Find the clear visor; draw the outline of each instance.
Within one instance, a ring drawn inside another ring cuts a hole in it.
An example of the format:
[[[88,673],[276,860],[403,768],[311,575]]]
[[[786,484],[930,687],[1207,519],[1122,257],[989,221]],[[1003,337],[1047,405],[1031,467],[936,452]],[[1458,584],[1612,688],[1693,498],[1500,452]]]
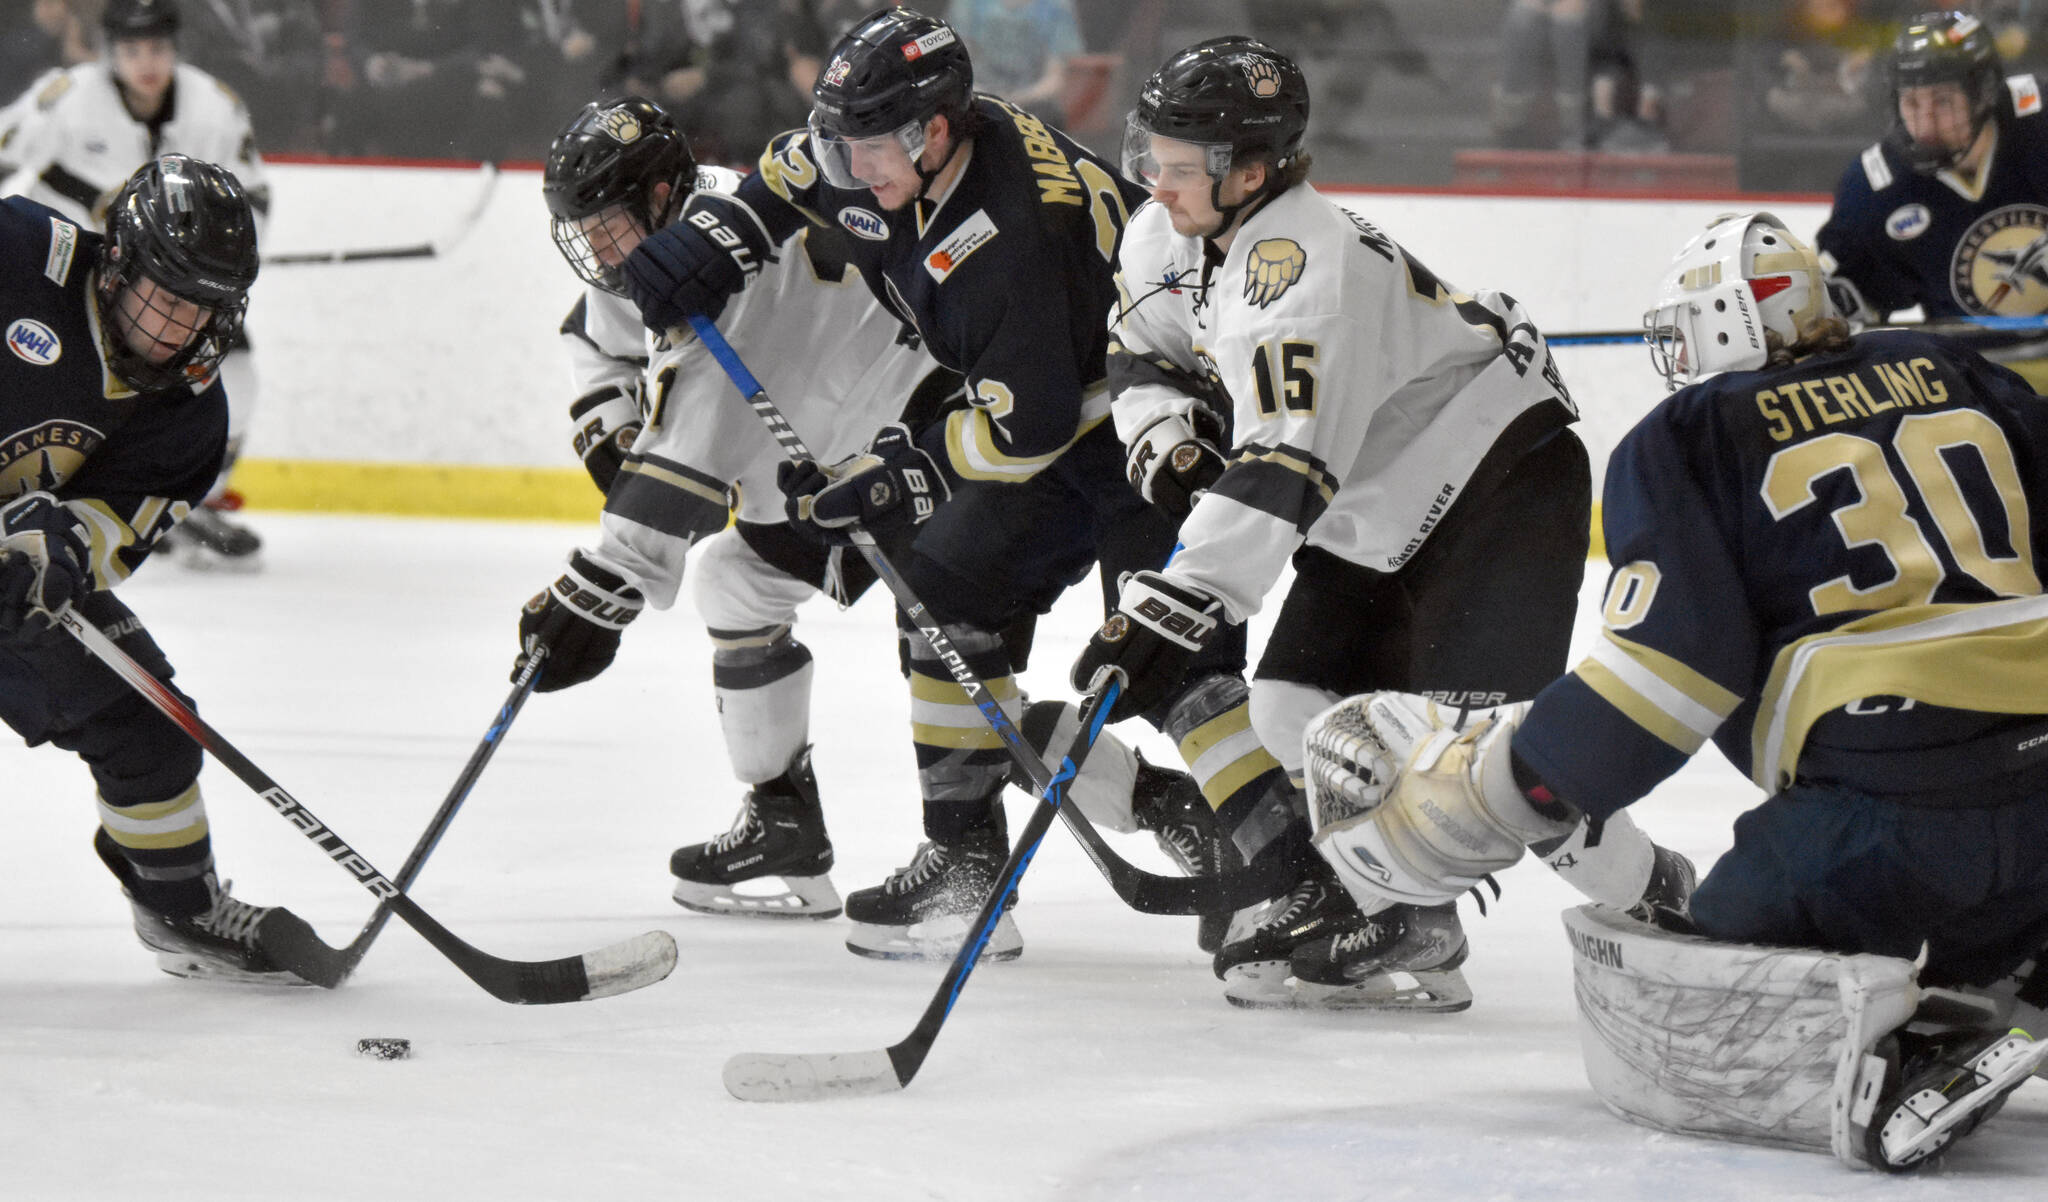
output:
[[[866,138],[848,138],[823,130],[814,112],[808,121],[813,153],[826,180],[835,187],[850,190],[868,189],[902,176],[906,168],[914,170],[926,148],[924,121],[913,120],[888,133]]]
[[[580,218],[556,216],[552,219],[552,237],[559,251],[581,279],[605,291],[624,296],[625,288],[620,269],[625,259],[647,235],[644,223],[630,205],[620,203]]]
[[[1698,310],[1691,301],[1679,301],[1661,305],[1644,313],[1644,336],[1653,366],[1666,383],[1667,391],[1675,391],[1680,385],[1693,377],[1694,369],[1688,349]]]
[[[1232,151],[1229,145],[1192,143],[1153,133],[1145,127],[1137,112],[1128,115],[1121,159],[1123,172],[1126,177],[1147,187],[1172,191],[1209,185],[1224,178],[1232,164]]]

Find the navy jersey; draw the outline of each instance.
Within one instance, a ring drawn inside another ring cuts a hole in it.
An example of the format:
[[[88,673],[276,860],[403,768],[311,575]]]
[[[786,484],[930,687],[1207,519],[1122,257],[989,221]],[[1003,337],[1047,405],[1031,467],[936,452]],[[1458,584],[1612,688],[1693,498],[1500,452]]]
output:
[[[197,382],[193,387],[137,394],[107,368],[92,281],[101,239],[41,204],[17,196],[0,202],[0,322],[5,323],[8,354],[0,356],[0,500],[38,489],[53,493],[87,524],[92,538],[93,566],[99,587],[110,587],[138,566],[156,539],[202,499],[219,473],[227,437],[227,398],[217,379]]]
[[[1515,751],[1558,795],[1599,816],[1640,798],[1709,739],[1767,792],[1794,780],[1831,782],[1934,804],[1988,804],[2010,797],[2011,773],[2039,770],[2048,739],[2034,737],[2048,708],[2048,607],[2040,579],[2048,522],[2048,405],[2018,376],[1946,339],[1910,331],[1864,333],[1847,348],[1784,368],[1718,375],[1670,396],[1631,431],[1611,457],[1602,505],[1610,575],[1600,634],[1588,659],[1544,690],[1515,739]]]
[[[774,140],[739,194],[781,243],[809,221],[850,231],[850,256],[879,298],[915,329],[939,364],[965,375],[973,404],[920,432],[920,443],[959,480],[1027,480],[1109,415],[1104,379],[1108,316],[1117,297],[1113,269],[1127,215],[1146,195],[1099,158],[1031,115],[986,95],[975,101],[984,125],[961,151],[968,161],[949,190],[892,213],[879,212],[868,190],[841,190],[827,183],[812,158],[807,131],[791,131]]]
[[[1829,275],[1854,284],[1865,310],[1848,316],[1871,322],[1918,304],[1929,318],[1971,315],[2030,316],[2048,313],[2048,117],[2041,116],[2041,93],[2032,75],[2008,80],[2016,113],[1999,121],[1995,145],[1980,179],[1966,180],[1949,171],[1919,175],[1885,142],[1872,146],[1844,171],[1836,190],[1832,210],[1816,241]]]

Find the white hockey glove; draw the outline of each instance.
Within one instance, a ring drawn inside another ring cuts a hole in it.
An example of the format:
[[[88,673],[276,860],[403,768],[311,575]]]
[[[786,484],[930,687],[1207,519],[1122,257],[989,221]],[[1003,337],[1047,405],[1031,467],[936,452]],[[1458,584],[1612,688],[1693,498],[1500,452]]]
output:
[[[1132,487],[1178,522],[1185,520],[1198,496],[1212,486],[1226,467],[1220,444],[1223,437],[1222,424],[1207,406],[1197,403],[1187,415],[1168,414],[1147,425],[1128,446],[1127,471]]]
[[[571,407],[573,446],[599,490],[608,493],[643,424],[639,398],[618,387],[609,385],[576,400]]]
[[[1561,837],[1573,828],[1577,815],[1561,822],[1537,813],[1514,782],[1508,756],[1513,729],[1527,713],[1527,702],[1481,710],[1456,710],[1408,693],[1383,692],[1350,698],[1316,716],[1304,734],[1304,765],[1314,843],[1355,898],[1367,904],[1398,902],[1428,906],[1454,899],[1488,874],[1516,864],[1528,843]]]

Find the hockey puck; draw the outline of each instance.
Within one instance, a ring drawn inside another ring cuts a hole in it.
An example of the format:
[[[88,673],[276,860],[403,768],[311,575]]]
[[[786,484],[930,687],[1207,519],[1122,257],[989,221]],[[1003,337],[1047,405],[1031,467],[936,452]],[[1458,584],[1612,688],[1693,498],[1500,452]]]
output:
[[[404,1038],[386,1037],[384,1038],[365,1038],[357,1040],[356,1049],[357,1053],[370,1058],[382,1060],[398,1060],[410,1058],[411,1045],[409,1040]]]

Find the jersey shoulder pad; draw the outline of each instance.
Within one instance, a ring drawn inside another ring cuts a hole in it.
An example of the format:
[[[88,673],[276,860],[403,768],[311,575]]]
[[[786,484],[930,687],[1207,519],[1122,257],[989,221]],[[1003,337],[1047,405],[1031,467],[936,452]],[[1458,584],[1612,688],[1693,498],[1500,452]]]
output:
[[[1885,157],[1882,142],[1870,146],[1862,152],[1860,159],[1864,177],[1871,192],[1875,193],[1883,190],[1891,185],[1895,177],[1891,167]]]
[[[61,71],[48,81],[36,96],[35,105],[39,110],[47,111],[53,107],[68,93],[73,89],[76,82],[72,71]]]
[[[2009,76],[2006,81],[2014,112],[2020,118],[2037,115],[2043,108],[2041,88],[2036,76],[2030,72]]]

